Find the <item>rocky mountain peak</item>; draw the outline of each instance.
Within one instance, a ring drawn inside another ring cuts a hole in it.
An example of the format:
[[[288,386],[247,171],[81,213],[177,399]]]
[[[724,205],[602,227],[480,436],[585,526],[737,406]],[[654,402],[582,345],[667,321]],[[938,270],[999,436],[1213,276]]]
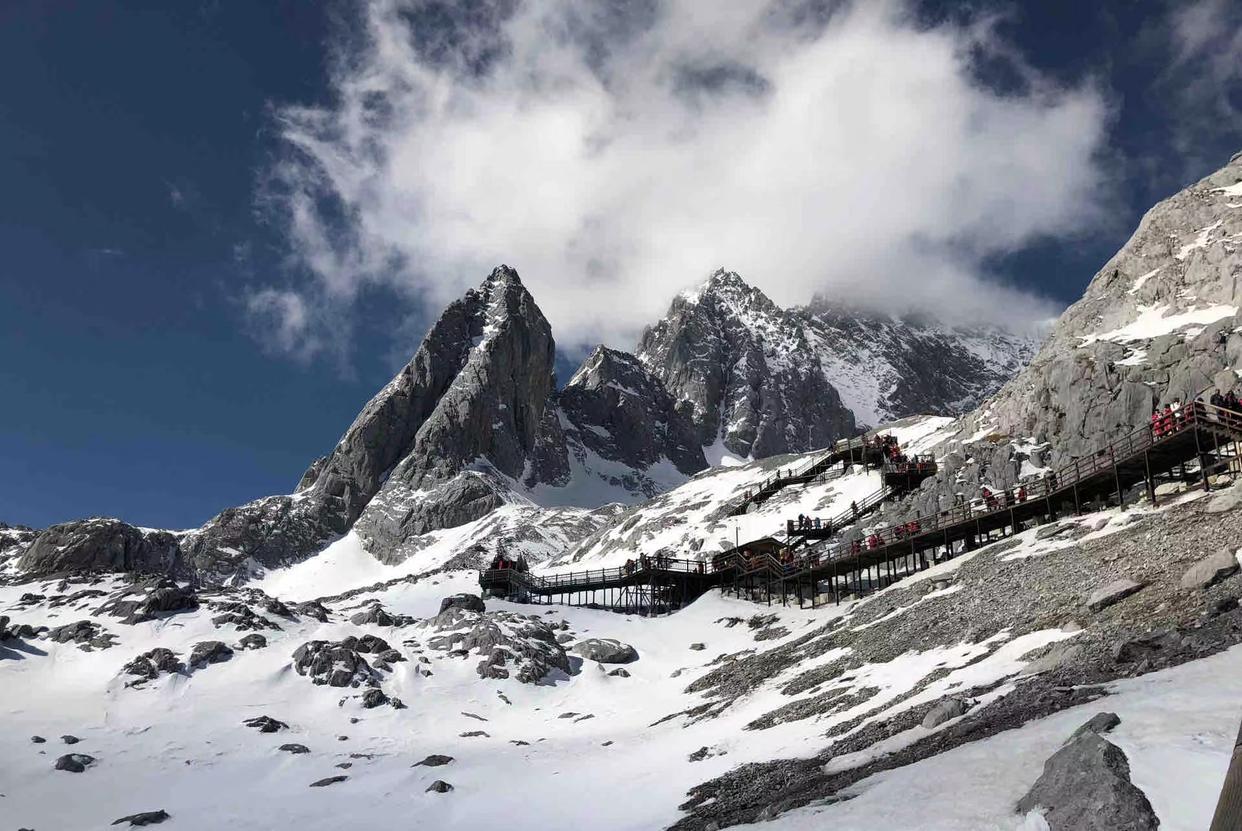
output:
[[[735,273],[719,270],[698,288],[676,296],[665,319],[644,331],[637,352],[639,360],[666,386],[691,421],[702,445],[715,448],[713,455],[725,452],[743,457],[758,457],[822,446],[854,431],[854,419],[824,374],[818,358],[812,351],[801,321],[789,315]]]

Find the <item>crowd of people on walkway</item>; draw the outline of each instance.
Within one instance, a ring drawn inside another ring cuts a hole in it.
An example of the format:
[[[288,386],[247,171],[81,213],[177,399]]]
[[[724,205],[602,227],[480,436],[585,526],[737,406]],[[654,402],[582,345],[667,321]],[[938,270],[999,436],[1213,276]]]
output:
[[[1235,412],[1242,412],[1242,403],[1235,391],[1231,390],[1227,393],[1223,394],[1217,388],[1210,397],[1209,402],[1212,406]]]

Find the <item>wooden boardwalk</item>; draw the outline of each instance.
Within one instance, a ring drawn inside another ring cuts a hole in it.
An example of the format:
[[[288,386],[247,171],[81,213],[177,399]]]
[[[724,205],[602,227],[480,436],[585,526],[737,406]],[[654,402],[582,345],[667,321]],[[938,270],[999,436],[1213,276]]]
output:
[[[796,598],[800,605],[881,588],[917,570],[987,543],[995,534],[1005,535],[1082,512],[1087,505],[1122,504],[1126,491],[1141,484],[1154,505],[1157,479],[1192,470],[1206,490],[1211,468],[1236,472],[1242,435],[1242,414],[1196,402],[1185,407],[1175,429],[1158,435],[1143,427],[1038,479],[1024,482],[1025,499],[1018,500],[1010,493],[980,507],[968,503],[871,532],[865,539],[851,542],[824,540],[855,521],[899,491],[890,484],[859,505],[859,512],[830,519],[831,529],[789,529],[801,544],[820,538],[820,543],[803,545],[791,558],[792,542],[765,538],[717,555],[710,564],[697,560],[643,556],[627,567],[539,576],[511,569],[484,570],[479,583],[487,593],[528,602],[565,602],[650,613],[673,611],[714,587],[765,595],[769,603],[779,594],[781,603]],[[810,481],[835,464],[864,456],[874,448],[853,441],[841,443],[798,475],[785,478],[764,499],[790,483]],[[758,497],[746,496],[747,508]],[[926,467],[916,475],[931,475]]]

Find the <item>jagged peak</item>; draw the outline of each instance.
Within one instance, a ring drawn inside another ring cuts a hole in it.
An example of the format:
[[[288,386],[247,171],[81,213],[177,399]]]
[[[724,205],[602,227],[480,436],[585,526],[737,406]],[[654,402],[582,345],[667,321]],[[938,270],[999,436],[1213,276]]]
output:
[[[621,370],[631,372],[640,372],[646,375],[650,373],[637,357],[630,353],[608,347],[600,343],[593,349],[575,372],[566,385],[566,389],[576,386],[587,386],[589,382],[596,382],[616,374],[613,370]]]

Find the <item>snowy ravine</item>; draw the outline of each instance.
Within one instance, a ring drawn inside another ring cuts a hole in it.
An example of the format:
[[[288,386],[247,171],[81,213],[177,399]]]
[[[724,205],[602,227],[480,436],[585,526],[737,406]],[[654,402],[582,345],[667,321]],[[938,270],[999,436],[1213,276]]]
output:
[[[854,799],[776,812],[775,828],[1034,829],[1037,821],[1012,810],[1058,742],[1095,712],[1111,709],[1122,717],[1115,737],[1166,829],[1202,829],[1227,762],[1238,715],[1233,680],[1242,670],[1237,607],[1193,635],[1210,648],[1158,659],[1138,678],[1098,646],[1144,624],[1163,626],[1239,592],[1239,577],[1188,595],[1176,582],[1191,555],[1176,546],[1149,560],[1124,561],[1149,587],[1111,610],[1087,614],[1080,596],[1117,565],[1113,558],[1152,536],[1187,538],[1186,525],[1217,535],[1216,522],[1238,522],[1238,489],[1207,498],[1194,493],[1154,510],[1110,511],[1075,519],[1051,537],[1037,529],[934,567],[866,599],[813,610],[764,606],[712,592],[671,617],[641,618],[582,608],[524,606],[488,599],[486,612],[506,631],[528,615],[570,648],[569,672],[551,668],[538,684],[481,675],[487,647],[457,653],[436,642],[448,628],[433,621],[444,597],[476,589],[474,570],[402,577],[399,565],[360,575],[352,558],[333,554],[313,576],[304,564],[268,575],[265,596],[250,588],[201,592],[181,609],[126,623],[120,576],[0,585],[0,611],[11,628],[93,623],[86,643],[28,634],[0,646],[0,807],[12,827],[96,829],[135,812],[165,810],[170,828],[321,829],[387,824],[402,816],[432,828],[487,829],[707,827],[713,809],[724,826],[746,818],[726,784],[741,764],[757,765],[746,778],[765,790],[768,773],[794,763],[788,790],[771,789],[772,802],[804,793],[803,765],[825,777],[867,773],[847,787]],[[358,673],[373,680],[357,688],[315,685],[294,657],[303,643],[382,638]],[[616,638],[636,648],[637,660],[617,665],[579,659],[571,646],[589,638]],[[146,679],[122,668],[158,647],[187,664],[194,652],[215,657]],[[928,730],[919,723],[938,700],[967,699],[967,713]],[[363,580],[388,584],[307,605],[297,603]],[[57,758],[73,752],[94,758],[80,774],[52,769]],[[1084,691],[1049,705],[1046,693],[1065,684],[1070,672]],[[704,787],[725,789],[687,814],[680,808]],[[242,723],[267,716],[275,733]],[[437,754],[452,760],[439,766],[414,765]],[[378,706],[365,706],[371,688],[383,692]],[[452,786],[449,792],[426,791],[437,780]]]

